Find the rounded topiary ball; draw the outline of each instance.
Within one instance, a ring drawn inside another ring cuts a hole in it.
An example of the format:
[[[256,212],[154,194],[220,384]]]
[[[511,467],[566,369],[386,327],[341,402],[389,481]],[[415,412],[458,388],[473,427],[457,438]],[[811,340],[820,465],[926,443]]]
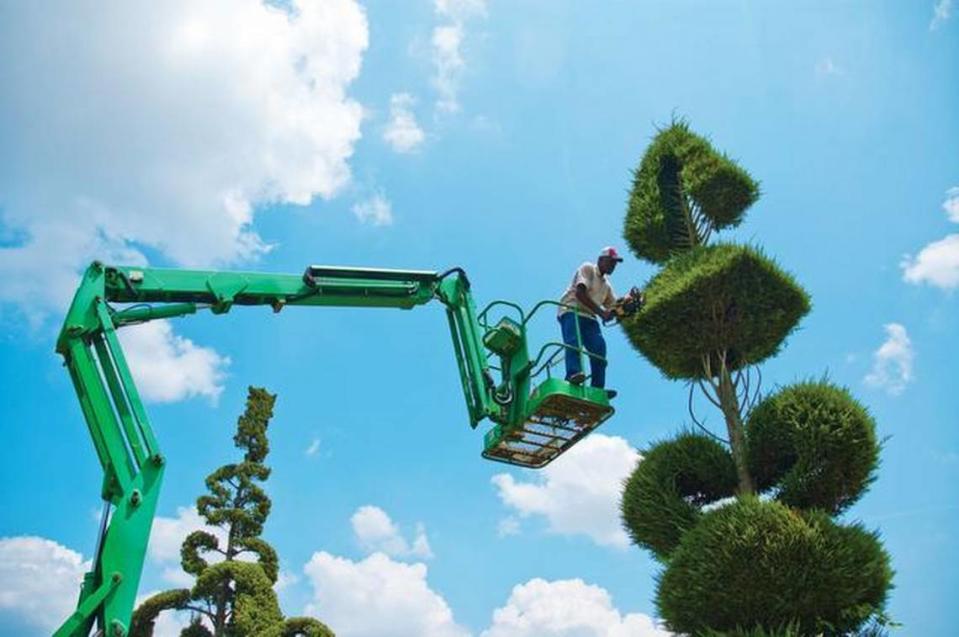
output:
[[[622,520],[627,531],[636,544],[650,550],[661,560],[665,560],[680,541],[682,534],[695,525],[700,515],[701,506],[732,495],[737,485],[736,469],[730,453],[719,443],[705,436],[692,433],[682,433],[674,439],[657,443],[643,453],[643,458],[626,483],[621,502]]]
[[[842,633],[855,630],[884,607],[892,576],[888,557],[875,534],[867,532],[859,526],[839,526],[823,513],[803,514],[775,501],[764,502],[755,497],[743,497],[724,507],[703,514],[698,524],[684,535],[661,576],[656,600],[659,612],[673,631],[696,634],[708,628],[717,631],[756,627],[772,630],[792,622],[802,634],[817,634],[826,630]]]
[[[874,420],[865,408],[845,389],[824,381],[791,385],[765,398],[752,411],[746,424],[747,452],[750,471],[759,490],[774,490],[778,500],[788,505],[803,509],[818,508],[834,514],[845,509],[859,499],[874,478],[880,450],[876,437]]]

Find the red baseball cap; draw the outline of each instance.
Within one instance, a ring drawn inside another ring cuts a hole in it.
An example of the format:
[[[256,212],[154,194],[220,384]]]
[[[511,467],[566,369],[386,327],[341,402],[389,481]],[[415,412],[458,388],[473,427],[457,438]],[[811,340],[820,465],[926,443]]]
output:
[[[607,246],[600,251],[599,257],[607,257],[612,259],[617,262],[622,262],[623,258],[619,256],[619,255],[615,248],[610,246]]]

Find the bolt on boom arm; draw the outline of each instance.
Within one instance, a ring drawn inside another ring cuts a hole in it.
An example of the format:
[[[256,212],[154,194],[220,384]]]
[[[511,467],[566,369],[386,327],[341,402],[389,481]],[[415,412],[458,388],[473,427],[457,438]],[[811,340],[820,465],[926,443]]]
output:
[[[70,374],[104,474],[102,493],[105,509],[92,570],[84,577],[77,609],[55,633],[55,637],[87,637],[95,622],[104,635],[120,637],[127,634],[165,466],[165,463],[115,332],[123,326],[195,313],[200,308],[223,314],[235,306],[265,305],[277,312],[288,306],[378,307],[408,309],[437,299],[445,305],[471,424],[474,428],[484,418],[501,418],[502,409],[493,399],[494,384],[483,347],[482,336],[466,273],[457,268],[442,274],[434,272],[310,266],[302,276],[280,274],[203,271],[107,266],[95,262],[85,271],[55,346]],[[117,310],[113,303],[134,304]]]

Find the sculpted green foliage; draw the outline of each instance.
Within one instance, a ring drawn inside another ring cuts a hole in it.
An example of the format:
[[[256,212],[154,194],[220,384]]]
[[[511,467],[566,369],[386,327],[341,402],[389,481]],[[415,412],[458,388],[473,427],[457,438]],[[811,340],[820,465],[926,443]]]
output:
[[[697,524],[702,506],[733,495],[737,482],[736,471],[730,452],[712,439],[700,434],[684,433],[671,440],[660,442],[642,453],[643,458],[626,483],[621,501],[621,510],[625,528],[637,545],[650,550],[663,562],[679,543],[683,534]]]
[[[697,633],[695,637],[807,637],[807,633],[802,632],[796,622],[786,622],[777,627],[767,628],[760,626],[749,628],[737,628],[729,630],[722,630],[706,629]],[[893,624],[883,615],[874,619],[857,630],[847,632],[848,637],[889,637],[890,634],[886,627]],[[828,631],[824,635],[829,635]]]
[[[778,627],[770,629],[760,627],[756,627],[749,629],[743,628],[739,628],[727,631],[721,631],[708,629],[698,632],[697,637],[805,637],[798,629],[795,623],[785,623]]]
[[[673,379],[698,379],[707,377],[702,358],[725,350],[732,370],[763,361],[777,352],[784,340],[810,308],[809,297],[793,278],[757,249],[742,245],[720,244],[695,248],[673,258],[646,285],[646,303],[642,310],[624,322],[623,326],[632,344],[667,377]]]
[[[827,515],[817,512],[801,513],[776,502],[764,502],[754,497],[743,497],[723,507],[704,514],[699,524],[685,535],[660,580],[656,603],[662,616],[674,631],[696,634],[705,630],[732,630],[746,626],[778,626],[791,621],[802,635],[842,635],[856,630],[884,606],[892,575],[888,557],[877,537],[858,525],[846,526],[836,525]]]
[[[184,608],[190,602],[190,589],[174,589],[155,594],[140,604],[132,616],[129,634],[133,637],[152,637],[156,619],[164,611]],[[185,631],[181,632],[181,637],[192,637],[205,634],[194,631],[189,634]]]
[[[791,506],[804,509],[817,508],[836,514],[846,509],[859,499],[874,479],[879,459],[880,446],[876,437],[874,420],[865,408],[844,389],[824,381],[801,383],[786,387],[761,401],[751,413],[746,425],[750,469],[760,491],[772,490],[778,500]]]
[[[654,263],[663,263],[675,253],[703,243],[710,231],[738,225],[749,207],[759,198],[759,187],[749,174],[730,159],[714,150],[708,140],[690,131],[686,122],[675,122],[655,136],[635,173],[625,220],[624,237],[637,256]]]
[[[797,282],[755,247],[709,243],[713,232],[739,224],[750,205],[758,198],[758,187],[748,174],[680,122],[656,134],[636,171],[625,220],[625,236],[636,256],[663,266],[646,285],[646,306],[622,324],[633,346],[668,378],[690,381],[690,413],[698,426],[706,428],[693,412],[692,392],[698,388],[723,415],[729,451],[711,438],[687,433],[652,446],[624,485],[621,507],[623,523],[634,543],[651,551],[663,564],[656,599],[662,617],[672,631],[703,637],[770,637],[882,635],[885,619],[884,606],[892,575],[889,560],[875,533],[834,523],[831,517],[853,505],[874,478],[879,451],[872,417],[846,390],[825,383],[799,383],[758,402],[758,364],[776,353],[810,308],[810,298]],[[735,494],[737,499],[711,510],[705,505]],[[764,503],[753,494],[766,492],[776,499]]]
[[[211,565],[200,574],[190,594],[195,599],[216,600],[222,596],[229,596],[231,603],[232,611],[228,620],[229,629],[233,635],[257,636],[281,623],[283,618],[270,580],[258,564],[230,560]]]
[[[318,620],[303,617],[284,619],[273,586],[277,580],[280,565],[275,550],[259,536],[270,512],[271,502],[259,483],[269,478],[270,470],[264,463],[269,451],[267,431],[276,397],[263,389],[250,387],[245,412],[238,420],[234,444],[245,451],[242,462],[221,467],[206,477],[208,493],[197,498],[197,509],[209,526],[222,528],[226,539],[225,545],[212,533],[200,529],[189,534],[181,546],[181,563],[184,571],[196,577],[193,588],[171,590],[152,596],[136,609],[131,622],[130,637],[151,637],[158,614],[169,610],[190,611],[193,615],[190,625],[181,632],[181,637],[211,637],[216,634],[231,637],[333,637],[332,631]]]
[[[327,627],[316,619],[303,617],[296,617],[287,619],[282,627],[278,637],[334,637],[333,632]]]

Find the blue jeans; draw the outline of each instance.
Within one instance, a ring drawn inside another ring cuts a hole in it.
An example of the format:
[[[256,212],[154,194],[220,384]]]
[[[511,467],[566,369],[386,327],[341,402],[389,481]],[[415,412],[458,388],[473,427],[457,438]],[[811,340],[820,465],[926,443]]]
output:
[[[599,323],[596,319],[579,316],[579,328],[583,347],[589,352],[603,358],[589,357],[591,374],[591,386],[603,389],[605,385],[606,359],[606,344],[601,332]],[[573,312],[564,312],[558,319],[561,326],[563,340],[565,344],[574,348],[579,348],[576,331],[576,321],[577,315]],[[566,376],[567,381],[572,375],[582,371],[579,352],[566,347],[565,352]]]

